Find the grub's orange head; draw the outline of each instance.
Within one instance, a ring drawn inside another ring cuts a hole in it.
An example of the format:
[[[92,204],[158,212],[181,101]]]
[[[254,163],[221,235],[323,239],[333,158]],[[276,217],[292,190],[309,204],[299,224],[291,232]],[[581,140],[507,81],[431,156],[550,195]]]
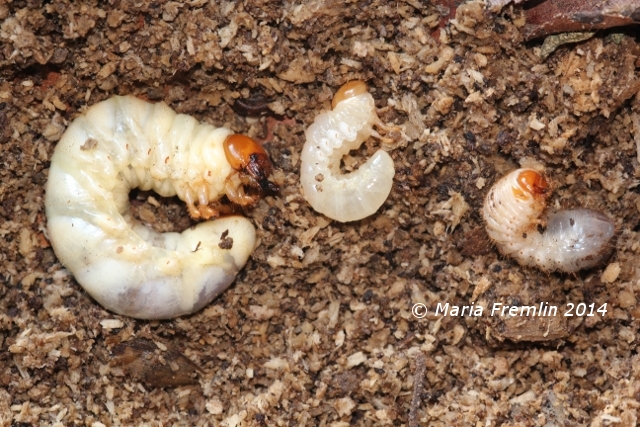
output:
[[[332,109],[334,109],[338,103],[349,98],[362,94],[367,92],[367,87],[365,82],[359,80],[355,80],[347,83],[341,86],[334,96],[332,103]]]
[[[251,161],[252,156],[263,156],[268,160],[268,155],[262,146],[251,138],[245,135],[237,134],[232,134],[227,137],[223,145],[226,158],[233,169],[240,171],[244,170]]]
[[[534,198],[545,197],[548,191],[548,184],[545,178],[541,174],[534,170],[530,169],[523,169],[518,175],[517,179],[518,187],[513,188],[514,196],[520,199],[527,199],[533,195]]]
[[[273,169],[268,153],[261,145],[251,138],[245,135],[237,134],[233,134],[228,136],[224,142],[223,146],[226,158],[231,167],[236,170],[246,174],[258,185],[265,191],[278,191],[278,187],[274,184],[268,181]]]

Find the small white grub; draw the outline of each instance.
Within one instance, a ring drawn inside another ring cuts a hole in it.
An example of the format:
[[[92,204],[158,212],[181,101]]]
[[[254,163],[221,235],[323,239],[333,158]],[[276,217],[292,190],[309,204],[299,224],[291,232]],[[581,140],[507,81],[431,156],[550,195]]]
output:
[[[608,255],[615,228],[613,221],[602,213],[587,209],[561,210],[549,216],[545,221],[541,216],[546,207],[546,199],[549,194],[549,187],[545,178],[538,172],[532,169],[517,169],[499,180],[490,190],[486,197],[483,212],[487,233],[503,254],[513,257],[523,266],[535,266],[545,271],[574,272],[592,267],[598,264]],[[546,224],[544,232],[538,227]]]

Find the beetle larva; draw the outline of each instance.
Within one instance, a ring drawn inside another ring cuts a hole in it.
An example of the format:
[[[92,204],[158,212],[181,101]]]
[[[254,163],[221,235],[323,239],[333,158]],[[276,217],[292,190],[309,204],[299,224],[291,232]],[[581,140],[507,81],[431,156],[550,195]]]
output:
[[[533,169],[518,169],[508,174],[497,182],[490,190],[486,197],[483,212],[487,233],[503,254],[514,257],[522,266],[535,266],[546,271],[574,272],[596,266],[608,254],[615,229],[614,222],[602,213],[588,209],[561,210],[552,214],[543,222],[541,216],[546,206],[546,199],[549,194],[549,187],[545,178]],[[544,223],[545,225],[543,233],[537,228]]]
[[[380,124],[373,99],[364,82],[354,81],[342,86],[334,97],[331,111],[321,113],[305,131],[306,141],[302,152],[300,177],[305,198],[315,210],[337,221],[344,222],[359,220],[375,213],[389,195],[392,185],[395,172],[393,161],[387,152],[379,150],[353,173],[343,174],[340,170],[341,159],[351,150],[357,149],[367,139],[372,135],[374,124]]]
[[[107,309],[136,318],[170,318],[197,311],[226,289],[246,262],[256,243],[255,229],[249,220],[238,215],[201,223],[181,233],[158,233],[136,221],[129,212],[129,193],[131,189],[152,190],[164,197],[177,196],[186,202],[192,217],[209,219],[219,213],[211,204],[226,194],[233,203],[250,204],[258,197],[245,192],[245,186],[266,190],[277,190],[276,186],[267,180],[271,167],[265,151],[249,138],[231,134],[230,130],[199,123],[192,117],[176,113],[163,103],[151,104],[131,96],[116,96],[92,106],[71,124],[56,147],[51,163],[46,191],[46,209],[50,240],[57,257],[89,294]]]

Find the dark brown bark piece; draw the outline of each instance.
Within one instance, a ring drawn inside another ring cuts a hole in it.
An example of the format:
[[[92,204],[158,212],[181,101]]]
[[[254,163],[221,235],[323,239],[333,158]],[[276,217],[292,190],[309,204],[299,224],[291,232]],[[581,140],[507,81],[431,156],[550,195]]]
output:
[[[418,418],[418,412],[420,404],[422,400],[421,397],[424,386],[424,382],[426,370],[426,359],[423,353],[419,352],[416,358],[416,369],[414,377],[414,384],[413,393],[409,415],[409,427],[420,427],[420,422]]]
[[[112,365],[121,367],[124,372],[149,386],[156,387],[175,387],[198,384],[197,374],[200,370],[193,362],[176,349],[169,348],[162,352],[153,341],[143,338],[137,338],[119,344],[114,347]]]
[[[640,0],[548,0],[540,2],[533,7],[525,10],[526,22],[523,32],[525,41],[555,33],[594,30],[640,23]]]

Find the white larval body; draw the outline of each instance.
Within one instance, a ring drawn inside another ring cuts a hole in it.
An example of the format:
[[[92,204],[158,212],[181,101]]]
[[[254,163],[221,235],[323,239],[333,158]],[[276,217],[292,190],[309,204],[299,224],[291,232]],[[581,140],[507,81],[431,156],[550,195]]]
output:
[[[89,294],[106,308],[120,314],[138,318],[170,318],[197,311],[229,286],[254,249],[256,241],[254,227],[246,218],[234,216],[201,223],[181,233],[158,233],[137,222],[129,213],[129,193],[131,189],[152,190],[164,197],[177,196],[183,200],[218,199],[224,195],[225,180],[232,170],[225,157],[222,145],[230,130],[199,123],[192,117],[176,113],[163,103],[151,104],[131,96],[116,96],[90,107],[84,114],[73,121],[56,147],[51,163],[46,190],[46,210],[50,240],[57,257]],[[231,249],[223,249],[218,245],[224,232],[226,237],[234,240]]]
[[[574,272],[595,266],[608,254],[611,240],[615,233],[615,225],[605,214],[589,209],[580,209],[562,210],[551,214],[543,223],[541,216],[546,206],[545,198],[547,194],[537,196],[521,185],[519,178],[522,173],[539,174],[531,169],[518,169],[507,174],[492,187],[486,197],[483,209],[483,214],[488,235],[503,254],[513,257],[523,266],[535,266],[546,271]],[[538,224],[547,224],[543,232],[538,231]]]
[[[391,189],[395,172],[393,161],[387,152],[379,150],[355,171],[345,174],[340,171],[341,159],[351,150],[359,148],[361,144],[371,136],[374,126],[379,120],[377,116],[373,98],[368,92],[342,100],[333,110],[319,114],[305,132],[306,140],[302,153],[300,178],[305,198],[315,210],[331,218],[341,222],[360,220],[375,213],[388,197]]]

